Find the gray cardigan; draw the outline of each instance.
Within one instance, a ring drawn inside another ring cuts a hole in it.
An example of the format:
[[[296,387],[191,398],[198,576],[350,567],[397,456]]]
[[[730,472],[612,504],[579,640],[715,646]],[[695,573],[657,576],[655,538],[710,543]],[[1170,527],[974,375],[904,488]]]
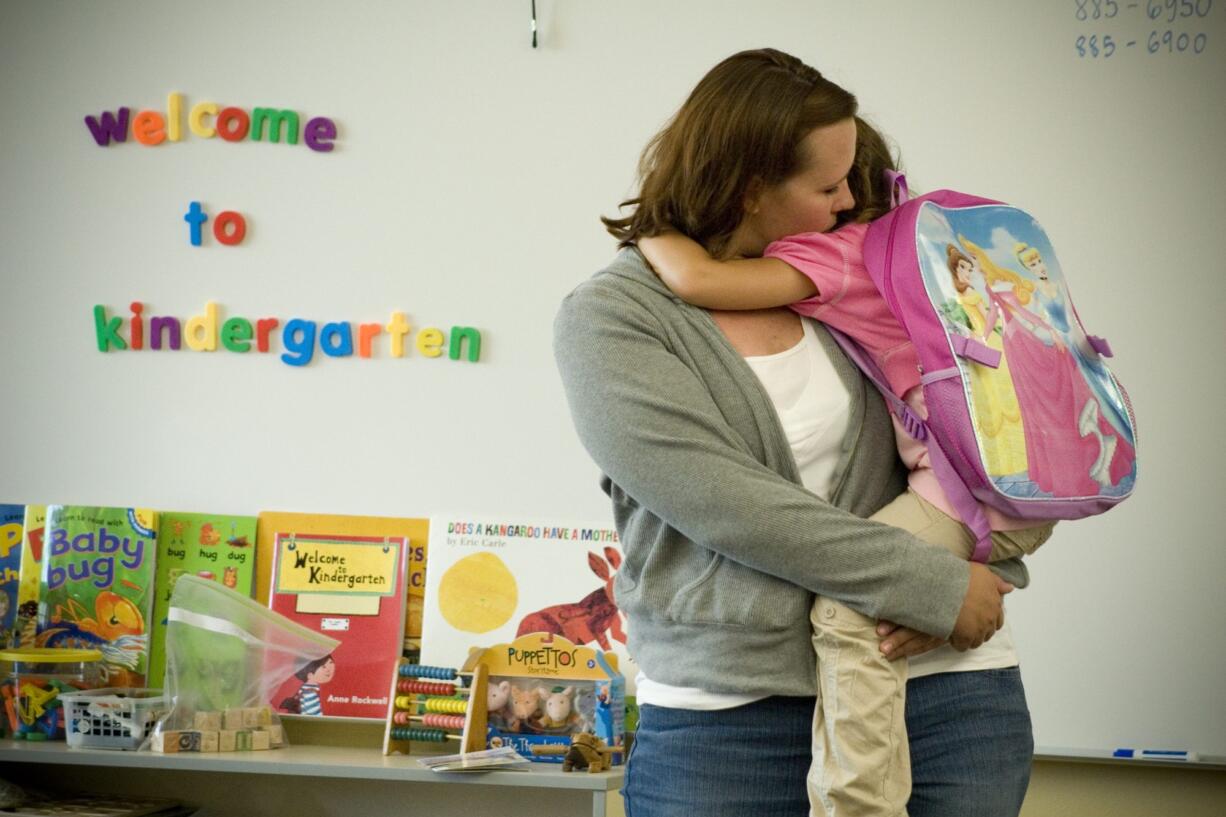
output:
[[[863,519],[894,498],[906,484],[885,405],[823,330],[819,334],[851,395],[851,422],[829,504],[802,487],[792,454],[772,404],[757,378],[704,310],[683,303],[662,285],[636,250],[629,249],[566,297],[555,320],[554,351],[579,438],[604,474],[601,485],[611,498],[625,559],[615,580],[615,596],[628,621],[628,648],[644,673],[654,681],[721,692],[792,695],[815,694],[815,670],[808,615],[814,593],[835,598],[866,614],[944,636],[950,633],[970,579],[967,563],[896,528]],[[1026,583],[1025,568],[1018,561],[1002,571],[1021,586]]]

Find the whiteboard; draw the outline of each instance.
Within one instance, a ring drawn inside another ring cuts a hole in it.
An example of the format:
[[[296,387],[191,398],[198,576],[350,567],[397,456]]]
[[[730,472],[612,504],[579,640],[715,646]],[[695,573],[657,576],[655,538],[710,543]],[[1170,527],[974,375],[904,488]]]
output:
[[[0,11],[0,196],[0,368],[5,380],[0,501],[120,504],[239,513],[269,509],[412,516],[455,511],[609,519],[607,502],[571,427],[550,352],[551,320],[562,296],[609,260],[615,247],[596,220],[631,192],[638,153],[706,69],[735,51],[769,44],[798,55],[859,95],[864,113],[899,143],[913,189],[952,187],[1010,201],[1037,213],[1053,240],[1089,331],[1110,338],[1139,419],[1141,472],[1136,496],[1108,516],[1062,526],[1032,562],[1033,587],[1009,599],[1040,750],[1069,755],[1127,746],[1182,748],[1226,756],[1224,542],[1221,491],[1225,279],[1221,262],[1226,2],[886,2],[591,2],[538,0],[540,48],[530,47],[529,3],[147,2],[6,3]],[[316,355],[309,366],[286,366],[274,352],[97,351],[93,307],[123,316],[135,300],[151,315],[193,317],[214,301],[222,316],[386,324],[396,310],[416,327],[474,326],[483,339],[479,362],[390,354],[386,334],[370,358]],[[335,150],[184,135],[178,143],[96,145],[83,118],[120,107],[166,111],[171,91],[194,104],[285,108],[336,122]],[[205,226],[201,247],[191,246],[183,216],[193,200],[211,214],[241,212],[248,232],[237,247],[218,242]]]

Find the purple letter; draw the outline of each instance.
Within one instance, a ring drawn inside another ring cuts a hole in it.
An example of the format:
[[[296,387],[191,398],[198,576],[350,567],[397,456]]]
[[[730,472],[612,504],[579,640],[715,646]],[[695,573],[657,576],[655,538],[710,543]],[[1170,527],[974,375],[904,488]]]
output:
[[[112,138],[117,142],[126,142],[129,116],[130,110],[126,107],[121,107],[117,118],[109,111],[103,111],[100,117],[101,121],[92,116],[86,116],[85,121],[95,140],[99,146],[107,146]]]

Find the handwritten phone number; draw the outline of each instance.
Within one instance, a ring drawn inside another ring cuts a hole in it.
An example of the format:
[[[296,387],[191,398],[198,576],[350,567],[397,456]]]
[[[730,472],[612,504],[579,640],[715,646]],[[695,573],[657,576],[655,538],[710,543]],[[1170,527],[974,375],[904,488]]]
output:
[[[1146,49],[1149,54],[1156,54],[1160,52],[1201,54],[1207,46],[1207,34],[1203,32],[1192,35],[1186,32],[1152,31],[1146,41]],[[1120,44],[1110,35],[1079,35],[1074,43],[1079,58],[1111,58],[1117,51]],[[1136,46],[1139,42],[1133,40],[1123,43],[1124,48]]]
[[[1149,20],[1158,20],[1164,17],[1166,23],[1174,23],[1177,19],[1204,18],[1211,12],[1214,0],[1146,0],[1145,13]],[[1115,0],[1074,0],[1075,16],[1078,21],[1084,21],[1115,18],[1120,12],[1120,3]],[[1140,2],[1124,3],[1126,9],[1140,8]]]

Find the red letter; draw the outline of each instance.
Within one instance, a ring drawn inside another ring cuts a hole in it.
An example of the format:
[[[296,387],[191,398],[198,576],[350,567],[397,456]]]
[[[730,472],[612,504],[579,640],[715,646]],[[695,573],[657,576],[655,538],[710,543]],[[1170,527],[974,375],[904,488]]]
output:
[[[249,118],[245,111],[233,107],[224,108],[217,116],[216,123],[216,130],[223,139],[233,142],[239,141],[246,137],[249,129]]]
[[[265,353],[269,351],[269,333],[278,326],[279,322],[277,318],[262,318],[257,321],[257,350]]]
[[[217,215],[214,221],[213,231],[216,239],[223,244],[231,246],[239,244],[244,239],[246,227],[245,220],[241,214],[233,211],[223,211]],[[232,230],[227,228],[233,226]]]

